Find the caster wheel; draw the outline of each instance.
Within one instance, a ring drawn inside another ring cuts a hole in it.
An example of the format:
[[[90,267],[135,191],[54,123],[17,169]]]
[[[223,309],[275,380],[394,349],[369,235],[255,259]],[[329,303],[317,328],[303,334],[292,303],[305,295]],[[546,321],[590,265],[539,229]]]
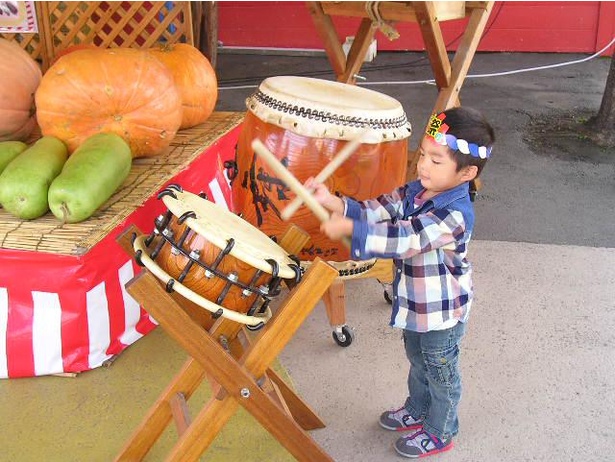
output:
[[[352,330],[348,326],[344,325],[339,330],[337,329],[332,332],[332,336],[337,345],[343,347],[348,347],[352,342],[354,338],[354,334]]]
[[[392,305],[392,300],[390,295],[389,294],[387,290],[384,290],[383,293],[384,300],[390,305]]]

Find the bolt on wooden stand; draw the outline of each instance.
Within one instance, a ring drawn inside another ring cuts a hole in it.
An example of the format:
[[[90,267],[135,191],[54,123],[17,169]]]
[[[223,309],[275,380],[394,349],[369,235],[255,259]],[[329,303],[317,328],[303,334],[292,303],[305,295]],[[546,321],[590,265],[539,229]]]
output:
[[[333,460],[305,431],[325,427],[321,420],[269,366],[289,341],[337,276],[337,271],[324,261],[317,260],[298,283],[288,285],[291,289],[287,297],[263,328],[250,340],[243,330],[243,324],[221,317],[216,320],[204,316],[191,303],[174,293],[167,292],[161,281],[145,269],[126,285],[127,290],[159,323],[162,328],[191,356],[147,413],[116,459],[118,461],[135,461],[143,459],[171,421],[175,421],[179,438],[166,459],[170,461],[195,461],[209,447],[219,432],[241,405],[257,420],[299,461],[329,461]],[[206,377],[212,385],[212,397],[193,420],[188,414],[186,402]],[[297,227],[291,227],[280,240],[279,246],[290,254],[297,253],[310,237]],[[134,254],[131,240],[142,233],[132,226],[117,239],[127,252]]]

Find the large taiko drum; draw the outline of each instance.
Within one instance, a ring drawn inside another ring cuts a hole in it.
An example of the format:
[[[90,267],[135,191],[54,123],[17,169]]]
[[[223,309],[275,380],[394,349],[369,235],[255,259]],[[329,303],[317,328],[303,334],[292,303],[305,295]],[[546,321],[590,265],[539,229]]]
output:
[[[361,143],[355,153],[336,170],[325,183],[331,191],[361,200],[371,198],[391,191],[406,180],[408,139],[411,134],[411,126],[401,105],[397,100],[382,93],[351,85],[305,77],[279,76],[265,79],[256,92],[246,100],[247,111],[240,134],[236,154],[236,170],[232,183],[232,194],[235,211],[267,235],[279,237],[289,225],[280,218],[281,211],[295,198],[295,194],[268,168],[267,164],[254,153],[250,143],[258,138],[286,167],[301,182],[318,174],[349,141],[361,135]],[[339,242],[331,241],[319,231],[319,220],[308,208],[302,207],[290,219],[311,235],[311,241],[299,256],[302,261],[310,261],[317,257],[332,261],[344,261],[350,258],[348,250]]]
[[[271,316],[268,305],[272,298],[279,294],[281,279],[292,279],[299,281],[302,273],[297,259],[290,256],[270,238],[238,216],[200,196],[184,191],[174,184],[159,194],[168,210],[156,220],[153,232],[147,238],[140,236],[133,244],[138,260],[167,285],[167,289],[175,291],[192,302],[212,312],[214,317],[223,316],[252,327],[261,327]]]

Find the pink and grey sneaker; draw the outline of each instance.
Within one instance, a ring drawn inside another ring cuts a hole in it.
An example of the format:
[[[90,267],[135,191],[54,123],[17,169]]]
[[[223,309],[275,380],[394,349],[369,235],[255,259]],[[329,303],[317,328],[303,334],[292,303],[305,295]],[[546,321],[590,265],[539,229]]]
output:
[[[417,420],[412,417],[405,407],[395,410],[385,411],[380,417],[379,422],[380,426],[388,430],[397,431],[406,431],[415,430],[421,428],[423,423],[422,419]]]
[[[397,453],[404,457],[411,458],[419,458],[436,454],[447,451],[453,448],[453,439],[449,437],[448,439],[442,440],[424,430],[419,430],[418,432],[409,434],[400,438],[395,442],[394,447]]]

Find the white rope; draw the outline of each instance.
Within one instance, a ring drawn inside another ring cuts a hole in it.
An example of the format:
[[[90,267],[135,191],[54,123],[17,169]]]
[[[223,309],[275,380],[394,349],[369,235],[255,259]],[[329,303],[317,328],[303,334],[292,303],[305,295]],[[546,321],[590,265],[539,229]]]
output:
[[[477,78],[494,77],[529,72],[567,66],[586,62],[600,56],[605,51],[615,43],[615,36],[604,48],[590,56],[581,59],[546,65],[493,73],[479,74],[468,74],[465,78]],[[435,84],[435,79],[427,79],[429,80],[405,81],[392,81],[362,82],[356,84],[362,86],[387,85],[398,85]],[[234,90],[243,89],[256,88],[260,85],[244,85],[242,86],[220,87],[219,90]]]
[[[590,56],[581,59],[548,65],[520,69],[486,74],[468,74],[465,78],[475,78],[494,77],[529,72],[560,67],[582,63],[599,57],[602,53],[615,43],[615,36],[608,44],[599,51]],[[415,84],[434,84],[436,80],[432,79],[427,80],[417,81],[399,81],[359,83],[357,84],[362,86],[375,85]]]

